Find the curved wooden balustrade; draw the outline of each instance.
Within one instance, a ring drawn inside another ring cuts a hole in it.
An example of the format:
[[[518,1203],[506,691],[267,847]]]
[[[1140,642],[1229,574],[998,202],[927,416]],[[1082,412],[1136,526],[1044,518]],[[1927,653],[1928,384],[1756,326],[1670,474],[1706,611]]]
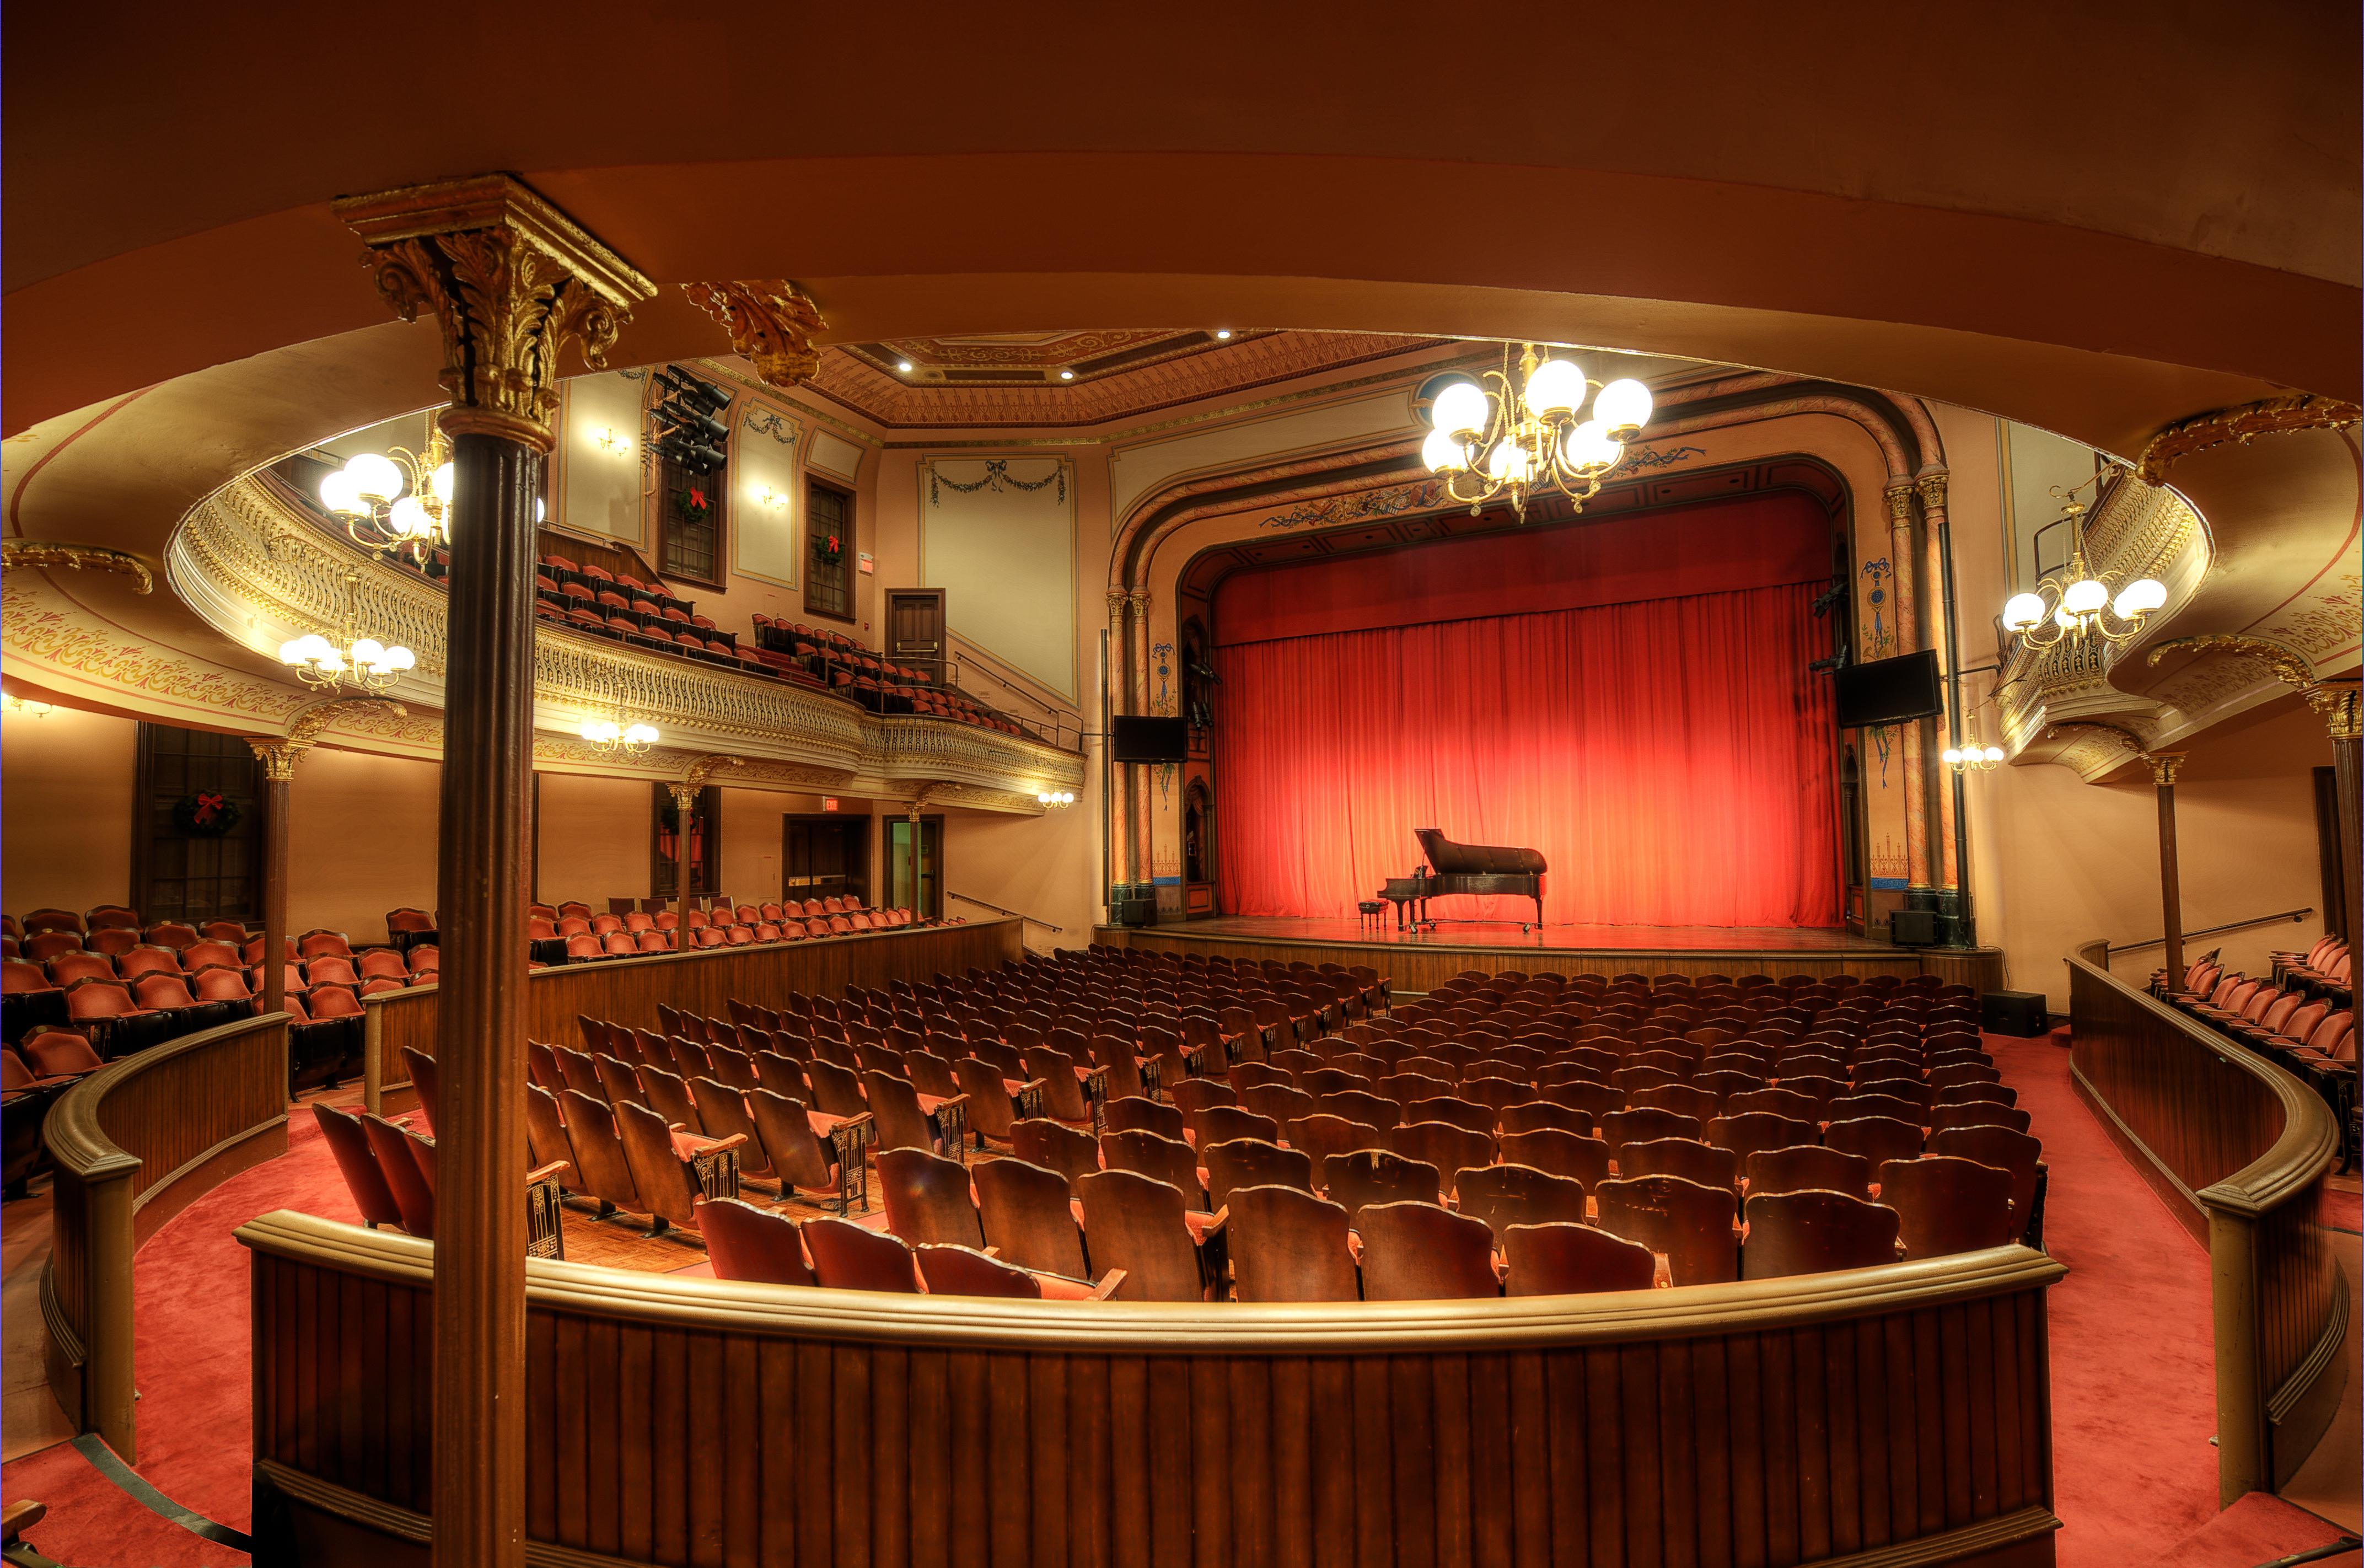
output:
[[[82,1431],[97,1431],[126,1462],[137,1463],[132,1275],[136,1249],[176,1213],[229,1176],[286,1151],[287,1014],[270,1014],[177,1039],[116,1062],[67,1090],[46,1117],[41,1135],[55,1165],[53,1247],[41,1278],[41,1302],[49,1335],[46,1371],[61,1405]]]
[[[1133,1564],[1329,1563],[1850,1564],[1867,1568],[1972,1562],[2004,1568],[2052,1562],[2051,1442],[2044,1289],[2066,1272],[2038,1251],[2013,1247],[1854,1273],[1587,1297],[1297,1306],[1025,1303],[747,1285],[532,1261],[528,1267],[530,1561],[548,1563]],[[253,1254],[258,1562],[424,1562],[428,1529],[431,1244],[280,1211],[238,1231]]]
[[[658,1003],[703,1016],[727,1018],[729,1000],[777,1008],[790,991],[837,996],[850,984],[883,989],[891,979],[923,982],[939,973],[962,973],[971,967],[990,970],[1022,957],[1021,920],[1004,917],[942,927],[894,929],[784,943],[714,949],[554,965],[533,973],[529,989],[530,1040],[580,1047],[579,1017],[653,1029]],[[431,984],[365,997],[363,1099],[373,1112],[409,1088],[403,1048],[434,1055],[440,987]]]
[[[2070,960],[2073,1081],[2169,1207],[2211,1251],[2222,1502],[2227,1506],[2249,1490],[2275,1490],[2298,1469],[2336,1412],[2343,1384],[2348,1290],[2326,1234],[2322,1180],[2338,1160],[2337,1123],[2322,1098],[2290,1073],[2106,972],[2104,944],[2095,941]]]

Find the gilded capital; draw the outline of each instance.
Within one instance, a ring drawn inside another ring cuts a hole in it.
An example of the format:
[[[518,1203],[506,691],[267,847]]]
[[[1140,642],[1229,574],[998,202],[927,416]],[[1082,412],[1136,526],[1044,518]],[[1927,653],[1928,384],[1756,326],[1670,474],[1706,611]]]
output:
[[[1129,599],[1129,594],[1123,589],[1110,589],[1105,595],[1108,611],[1112,622],[1121,622],[1124,615]]]
[[[752,361],[764,383],[786,389],[812,376],[819,369],[820,350],[812,346],[812,339],[825,325],[814,303],[792,281],[774,279],[719,283],[693,283],[681,285],[689,300],[727,329],[734,350]]]
[[[2177,772],[2187,758],[2184,752],[2149,752],[2144,754],[2144,761],[2149,765],[2156,784],[2160,787],[2171,787],[2175,784]]]
[[[1943,512],[1946,503],[1947,475],[1944,471],[1923,473],[1916,479],[1914,486],[1925,509],[1931,512]]]
[[[2301,689],[2308,705],[2325,719],[2331,740],[2356,741],[2364,731],[2359,728],[2359,697],[2364,692],[2356,675],[2313,684]]]
[[[1144,622],[1149,618],[1154,596],[1149,590],[1137,588],[1131,591],[1127,596],[1131,613],[1134,619]]]
[[[310,748],[308,743],[249,737],[247,742],[258,762],[262,764],[265,779],[271,783],[292,782],[297,762]]]
[[[670,795],[677,810],[686,813],[695,811],[703,786],[699,784],[668,781],[667,785]]]
[[[1914,493],[1911,484],[1901,484],[1886,489],[1885,495],[1890,517],[1892,529],[1908,527],[1911,519],[1911,503]]]
[[[573,341],[591,368],[601,369],[633,305],[655,293],[652,284],[554,206],[508,175],[489,175],[339,199],[332,208],[363,240],[376,286],[402,321],[415,321],[422,309],[433,313],[441,329],[446,361],[439,380],[452,402],[440,423],[447,434],[486,433],[549,451],[563,348]]]

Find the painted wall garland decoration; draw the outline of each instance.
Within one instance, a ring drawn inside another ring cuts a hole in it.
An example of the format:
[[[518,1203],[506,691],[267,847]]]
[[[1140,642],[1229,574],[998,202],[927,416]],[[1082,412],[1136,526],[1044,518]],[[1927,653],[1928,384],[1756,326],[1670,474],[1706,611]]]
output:
[[[1056,484],[1058,502],[1066,503],[1065,463],[1055,460],[1054,472],[1036,481],[1023,481],[1008,473],[1009,459],[985,460],[985,473],[977,481],[965,484],[944,477],[933,462],[929,465],[931,506],[941,506],[940,486],[963,494],[974,494],[983,490],[1033,492]]]
[[[743,422],[746,428],[756,433],[769,436],[781,445],[793,447],[797,438],[797,427],[776,411],[768,408],[750,407],[745,414]]]

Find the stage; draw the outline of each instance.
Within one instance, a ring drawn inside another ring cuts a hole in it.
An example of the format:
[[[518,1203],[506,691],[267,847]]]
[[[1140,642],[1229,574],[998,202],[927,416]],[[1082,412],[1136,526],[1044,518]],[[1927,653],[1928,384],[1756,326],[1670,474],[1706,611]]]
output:
[[[1109,945],[1251,959],[1366,965],[1386,975],[1398,993],[1422,993],[1465,971],[1681,974],[1935,974],[1984,992],[2002,988],[2001,950],[1924,950],[1901,948],[1835,929],[1557,925],[1522,933],[1515,921],[1442,923],[1436,931],[1399,930],[1388,919],[1377,929],[1355,919],[1223,917],[1143,928],[1097,927],[1092,940]]]

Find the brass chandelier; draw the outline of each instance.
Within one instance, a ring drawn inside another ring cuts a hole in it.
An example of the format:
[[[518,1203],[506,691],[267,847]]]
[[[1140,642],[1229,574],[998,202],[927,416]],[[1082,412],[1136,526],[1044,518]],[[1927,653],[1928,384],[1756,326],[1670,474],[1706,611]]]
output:
[[[289,666],[303,684],[328,692],[348,689],[358,695],[379,695],[396,684],[403,672],[415,668],[416,657],[407,647],[385,645],[374,638],[362,636],[357,629],[359,573],[349,568],[342,575],[344,607],[333,635],[309,634],[282,643],[277,651],[281,663]]]
[[[1534,343],[1522,344],[1516,384],[1511,378],[1507,343],[1502,370],[1485,372],[1482,380],[1452,382],[1435,397],[1430,412],[1433,428],[1421,451],[1430,472],[1447,476],[1446,493],[1476,516],[1487,503],[1506,494],[1521,522],[1531,493],[1556,488],[1580,506],[1620,463],[1651,416],[1653,402],[1647,386],[1631,378],[1602,384],[1589,380],[1574,361],[1560,358],[1539,359]],[[1578,417],[1589,398],[1591,417]]]
[[[2165,605],[2169,594],[2157,579],[2142,578],[2111,591],[2122,575],[2114,572],[2093,574],[2081,553],[2084,506],[2055,486],[2052,494],[2064,499],[2062,518],[2071,528],[2071,557],[2062,569],[2041,579],[2034,591],[2021,593],[2008,599],[2001,617],[2003,629],[2017,634],[2024,644],[2042,651],[2068,640],[2122,645],[2138,636],[2148,615]]]
[[[418,453],[395,446],[387,454],[361,453],[322,481],[318,490],[326,510],[343,520],[353,541],[374,550],[396,550],[407,548],[422,554],[449,544],[449,522],[457,479],[449,444],[430,417],[425,452]]]
[[[578,730],[582,739],[601,755],[640,756],[647,753],[660,739],[660,732],[652,726],[639,722],[628,722],[621,696],[614,698],[611,713],[587,717]]]

